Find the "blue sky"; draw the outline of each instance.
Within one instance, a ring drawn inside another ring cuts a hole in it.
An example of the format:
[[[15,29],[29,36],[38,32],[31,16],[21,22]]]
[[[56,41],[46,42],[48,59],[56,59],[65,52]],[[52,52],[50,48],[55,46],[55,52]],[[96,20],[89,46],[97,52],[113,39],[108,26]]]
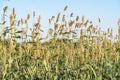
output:
[[[62,12],[65,5],[68,5],[68,10],[66,10],[70,13],[73,12],[75,16],[78,15],[79,15],[81,18],[83,14],[84,15],[86,19],[92,20],[94,24],[98,24],[98,17],[100,17],[102,22],[101,23],[100,25],[101,29],[107,30],[108,27],[112,27],[116,35],[118,27],[117,26],[117,21],[119,17],[120,19],[120,0],[9,0],[11,1],[4,0],[0,0],[0,15],[2,15],[2,11],[3,7],[7,5],[9,8],[8,7],[8,12],[9,14],[13,7],[16,9],[17,17],[20,18],[20,17],[25,18],[27,14],[28,13],[32,14],[34,10],[36,13],[36,15],[40,15],[42,16],[42,20],[41,25],[42,23],[42,27],[46,32],[48,28],[48,18],[49,18],[54,15],[55,16],[56,16],[58,12]]]

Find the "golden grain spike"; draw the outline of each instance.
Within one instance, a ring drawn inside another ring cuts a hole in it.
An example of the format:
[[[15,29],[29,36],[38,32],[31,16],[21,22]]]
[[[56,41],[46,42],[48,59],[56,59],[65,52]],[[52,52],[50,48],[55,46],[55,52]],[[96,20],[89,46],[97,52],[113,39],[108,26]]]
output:
[[[85,20],[83,15],[82,18],[82,23],[84,23],[84,19]]]
[[[21,24],[23,24],[23,19],[21,17]]]
[[[25,19],[24,23],[27,24],[27,20]]]
[[[52,36],[53,31],[54,30],[50,28],[49,31],[49,35]]]
[[[68,7],[69,6],[65,6],[64,9],[64,11],[66,11]]]
[[[33,17],[35,17],[35,10],[33,13]]]
[[[86,28],[87,26],[87,25],[89,21],[90,20],[87,20],[84,24]]]
[[[14,21],[11,21],[10,24],[10,26],[13,26],[14,25]]]
[[[60,17],[60,13],[58,13],[56,21],[56,24],[58,22]]]
[[[90,21],[90,24],[92,24],[92,21]]]
[[[15,8],[13,8],[12,13],[14,16],[15,14]]]
[[[62,31],[63,31],[64,27],[64,24],[60,25],[60,26],[59,30]]]
[[[27,20],[31,19],[30,18],[30,14],[27,15]]]
[[[96,25],[96,29],[97,31],[99,27],[97,26],[99,25]]]
[[[81,64],[84,64],[85,59],[84,61],[84,55],[82,55],[81,54],[80,59]]]
[[[40,29],[40,23],[36,23],[35,26],[37,30]]]
[[[113,29],[111,27],[110,35],[112,38],[113,34]]]
[[[75,24],[76,29],[77,28],[80,28],[82,24],[82,23],[79,22]]]
[[[48,19],[49,23],[50,25],[51,23],[51,19]]]
[[[24,34],[24,36],[27,32],[28,31],[24,29],[26,28],[22,28],[22,34]]]
[[[41,18],[40,14],[38,18],[38,24],[40,22]]]
[[[70,21],[69,24],[70,28],[74,23],[74,21]]]
[[[9,6],[5,6],[3,9],[4,13],[7,11],[8,7]]]
[[[75,28],[78,28],[78,24],[80,23],[76,23],[75,26]]]
[[[19,20],[17,25],[19,26],[20,24],[20,20]]]
[[[65,19],[65,15],[63,15],[62,20],[64,23]]]
[[[51,19],[52,20],[56,17],[54,16],[52,16]]]
[[[98,20],[99,24],[101,21],[101,19],[99,17]]]
[[[72,14],[71,12],[70,17],[73,17],[73,13]]]
[[[54,29],[57,30],[58,26],[58,24],[56,23],[54,23]]]
[[[77,16],[76,19],[77,22],[79,20],[79,16]]]
[[[110,33],[110,28],[108,28],[108,33]]]
[[[10,13],[10,21],[12,21],[13,17],[12,13],[11,15]]]

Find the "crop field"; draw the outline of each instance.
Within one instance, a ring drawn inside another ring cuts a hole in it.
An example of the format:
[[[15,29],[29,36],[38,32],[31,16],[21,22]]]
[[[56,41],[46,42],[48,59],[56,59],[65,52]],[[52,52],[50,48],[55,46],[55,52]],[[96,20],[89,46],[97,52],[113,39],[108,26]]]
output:
[[[56,16],[52,16],[52,17],[48,19],[49,26],[53,26],[51,27],[50,27],[45,38],[41,37],[41,34],[45,32],[41,29],[41,16],[37,17],[35,12],[32,13],[34,14],[29,14],[29,12],[25,19],[22,18],[18,19],[15,17],[17,16],[15,8],[12,9],[10,14],[5,13],[8,9],[8,6],[3,7],[3,13],[2,18],[0,21],[0,76],[0,80],[120,80],[120,20],[119,18],[117,23],[118,25],[118,33],[115,37],[112,28],[108,28],[108,31],[105,31],[100,28],[99,25],[102,19],[98,18],[98,25],[94,25],[92,21],[86,19],[85,16],[74,16],[74,13],[67,14],[66,12],[68,8],[68,6],[64,6],[63,12],[59,12]],[[34,21],[33,22],[32,27],[29,26],[31,17]],[[8,19],[5,18],[10,18]]]

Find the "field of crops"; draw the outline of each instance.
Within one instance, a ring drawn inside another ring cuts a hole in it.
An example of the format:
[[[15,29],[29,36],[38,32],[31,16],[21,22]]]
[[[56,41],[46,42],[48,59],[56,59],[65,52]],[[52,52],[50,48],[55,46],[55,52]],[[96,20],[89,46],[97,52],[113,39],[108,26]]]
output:
[[[44,38],[41,37],[41,33],[45,33],[44,32],[41,28],[41,16],[36,17],[35,12],[32,13],[34,14],[28,14],[26,18],[17,19],[16,16],[15,8],[12,10],[10,15],[5,13],[8,9],[7,5],[3,9],[3,14],[2,19],[0,22],[0,28],[1,32],[0,33],[0,80],[120,80],[120,19],[118,19],[118,32],[117,36],[113,36],[113,30],[109,27],[107,32],[106,32],[100,29],[99,25],[101,23],[101,19],[99,17],[98,20],[99,24],[97,25],[93,25],[93,21],[86,20],[84,16],[80,17],[78,16],[74,17],[74,13],[66,14],[67,6],[63,9],[63,13],[59,12],[57,16],[52,16],[49,20],[48,18],[50,28],[48,32],[46,37]],[[29,22],[30,18],[34,19],[32,27],[29,26]],[[9,16],[9,19],[5,19],[8,18]]]

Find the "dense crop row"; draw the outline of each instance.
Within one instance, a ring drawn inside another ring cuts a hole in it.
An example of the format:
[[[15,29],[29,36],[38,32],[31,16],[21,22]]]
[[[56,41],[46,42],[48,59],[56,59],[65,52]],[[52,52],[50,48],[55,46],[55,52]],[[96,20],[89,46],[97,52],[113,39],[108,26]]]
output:
[[[41,30],[41,25],[40,21],[41,19],[40,15],[36,21],[37,22],[34,22],[32,27],[30,29],[29,23],[29,19],[32,18],[36,19],[35,15],[35,11],[32,16],[28,14],[26,19],[22,19],[22,18],[17,20],[15,11],[14,7],[8,19],[5,18],[9,16],[6,13],[8,7],[7,6],[3,8],[3,14],[2,19],[0,22],[1,33],[0,38],[0,79],[5,80],[119,80],[120,78],[120,18],[118,21],[118,26],[119,28],[118,33],[118,37],[114,38],[112,29],[110,27],[107,32],[104,31],[100,29],[98,25],[93,25],[92,21],[86,20],[84,16],[81,18],[78,16],[75,17],[73,13],[69,15],[66,14],[67,6],[64,8],[64,13],[58,13],[57,17],[53,16],[49,19],[49,25],[54,27],[49,29],[47,36],[44,38],[40,37],[41,32],[43,32],[43,30]],[[49,40],[46,42],[42,43],[41,40],[46,41],[44,40]],[[100,23],[101,22],[100,18],[98,18],[98,22]]]

